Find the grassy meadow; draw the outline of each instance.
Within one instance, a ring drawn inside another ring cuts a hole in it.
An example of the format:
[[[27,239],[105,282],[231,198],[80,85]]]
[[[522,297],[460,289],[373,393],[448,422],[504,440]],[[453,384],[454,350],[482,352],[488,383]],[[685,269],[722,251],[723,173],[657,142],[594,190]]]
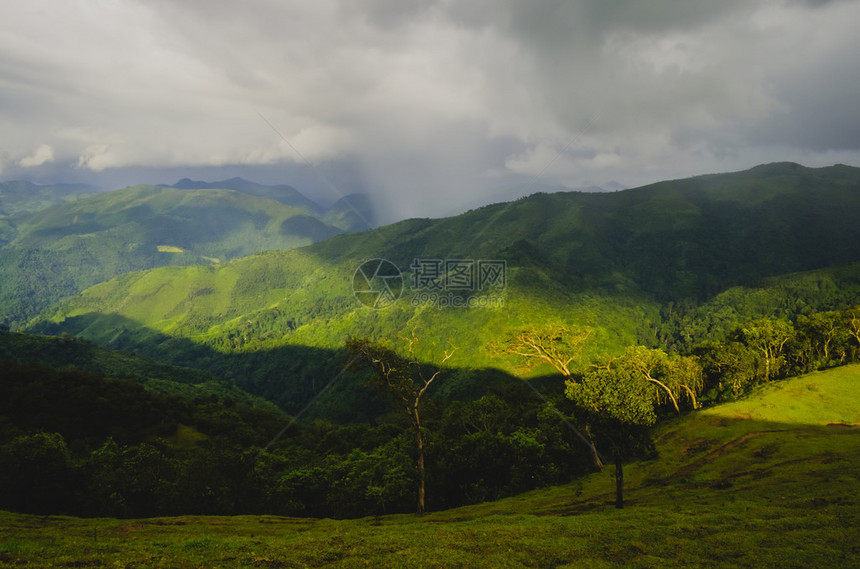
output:
[[[508,499],[424,515],[398,515],[351,520],[305,519],[264,516],[97,519],[0,513],[0,567],[533,567],[860,567],[860,497],[860,364],[764,385],[743,399],[692,413],[660,425],[655,434],[660,458],[626,466],[626,509],[615,508],[613,467],[566,485],[539,490]]]

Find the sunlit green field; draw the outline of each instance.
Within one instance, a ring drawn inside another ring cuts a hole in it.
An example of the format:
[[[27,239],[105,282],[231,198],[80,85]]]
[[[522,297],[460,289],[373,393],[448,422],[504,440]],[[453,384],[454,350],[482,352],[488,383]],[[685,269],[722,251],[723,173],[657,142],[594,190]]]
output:
[[[745,399],[691,414],[662,426],[657,433],[659,459],[625,467],[627,508],[615,510],[613,468],[568,485],[541,490],[506,500],[420,516],[405,515],[340,521],[251,516],[227,518],[186,517],[137,520],[87,519],[0,514],[0,567],[668,567],[860,567],[860,403],[860,366],[850,366],[764,386]]]

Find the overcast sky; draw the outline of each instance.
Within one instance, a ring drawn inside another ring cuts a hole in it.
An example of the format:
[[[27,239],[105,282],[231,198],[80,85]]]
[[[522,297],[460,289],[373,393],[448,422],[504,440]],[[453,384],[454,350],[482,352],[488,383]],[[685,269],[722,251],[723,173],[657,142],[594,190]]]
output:
[[[172,183],[181,177],[214,180],[238,174],[267,183],[290,183],[312,195],[367,190],[383,193],[398,215],[438,215],[558,184],[574,187],[619,183],[630,187],[664,179],[743,169],[765,162],[794,161],[811,167],[842,163],[860,166],[860,1],[602,0],[563,1],[497,0],[131,1],[26,0],[0,2],[0,180],[85,181],[118,187],[136,182]]]

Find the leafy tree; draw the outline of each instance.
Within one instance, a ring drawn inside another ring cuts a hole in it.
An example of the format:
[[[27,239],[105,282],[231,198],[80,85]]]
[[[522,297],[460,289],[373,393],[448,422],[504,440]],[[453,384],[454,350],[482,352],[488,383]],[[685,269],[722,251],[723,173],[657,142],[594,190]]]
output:
[[[86,465],[89,480],[88,499],[92,514],[108,515],[121,517],[130,516],[151,516],[169,513],[178,513],[180,493],[177,487],[177,478],[180,461],[172,459],[164,451],[149,443],[131,446],[121,446],[110,437],[101,447],[92,453]]]
[[[656,422],[657,416],[655,408],[665,397],[664,391],[672,392],[666,384],[657,380],[664,389],[659,389],[646,377],[657,373],[646,364],[654,364],[653,360],[658,360],[654,354],[640,353],[631,353],[628,360],[614,366],[611,361],[601,366],[593,367],[577,378],[567,379],[566,395],[578,405],[586,409],[586,415],[580,420],[593,426],[594,436],[603,448],[610,448],[615,464],[616,490],[616,508],[623,508],[623,461],[651,446],[647,428]]]
[[[300,468],[296,468],[284,473],[278,481],[273,493],[281,506],[287,513],[292,515],[324,517],[329,514],[327,507],[327,495],[329,491],[329,484],[328,469],[321,466],[308,466]]]
[[[403,466],[406,455],[398,448],[395,440],[370,452],[354,449],[344,458],[332,461],[326,469],[327,487],[327,502],[331,511],[338,517],[352,517],[366,515],[370,513],[381,514],[389,513],[391,507],[402,506],[408,498],[412,481]]]
[[[765,366],[763,378],[766,382],[779,374],[781,365],[784,361],[784,350],[786,345],[795,334],[795,330],[791,323],[785,320],[758,319],[740,326],[734,333],[734,338],[760,354]]]
[[[491,344],[490,350],[497,355],[506,354],[517,356],[519,360],[519,367],[522,371],[529,372],[542,365],[549,365],[566,378],[570,378],[575,370],[574,364],[578,362],[587,340],[594,331],[588,327],[568,327],[556,324],[542,327],[530,326],[514,331],[500,344]],[[586,436],[576,431],[589,446],[595,466],[602,470],[603,462],[587,429]]]
[[[616,505],[623,508],[623,460],[648,445],[647,427],[656,423],[658,407],[667,401],[671,402],[676,411],[680,412],[679,401],[688,398],[694,408],[698,406],[697,397],[703,386],[703,370],[694,357],[670,356],[661,350],[637,346],[630,347],[620,357],[604,359],[583,372],[576,372],[572,365],[578,360],[591,331],[587,328],[570,329],[560,326],[550,326],[543,328],[530,327],[513,333],[497,351],[517,355],[523,360],[523,367],[530,369],[547,363],[566,377],[566,395],[584,410],[587,420],[579,419],[586,427],[595,464],[599,467],[603,465],[593,438],[603,440],[612,450],[616,468]]]
[[[63,437],[56,433],[35,433],[37,434],[19,436],[0,447],[0,508],[42,514],[65,512],[73,505],[73,499],[76,489],[76,471],[70,452]]]
[[[795,324],[799,336],[802,340],[803,347],[795,347],[795,351],[805,348],[808,353],[806,358],[808,362],[805,371],[815,368],[844,363],[848,356],[851,334],[842,312],[831,311],[799,316]],[[796,352],[793,356],[797,358]]]
[[[693,357],[671,356],[659,349],[650,349],[644,346],[630,346],[621,357],[608,359],[593,367],[604,368],[609,371],[616,370],[634,380],[652,384],[658,388],[651,397],[646,397],[652,405],[661,404],[669,400],[677,412],[681,412],[678,401],[687,396],[695,409],[698,405],[695,395],[702,390],[702,369]],[[647,390],[643,392],[637,385],[637,391],[644,397]]]
[[[749,387],[756,379],[756,368],[757,358],[756,353],[741,342],[733,341],[722,341],[703,344],[697,347],[694,352],[702,365],[708,386],[715,386],[719,394],[731,387],[732,394],[736,396]]]
[[[348,339],[347,348],[352,355],[351,359],[352,365],[358,364],[370,367],[373,372],[371,384],[399,402],[407,414],[415,434],[417,455],[418,487],[417,512],[423,515],[425,508],[426,478],[424,437],[421,424],[421,401],[432,383],[439,375],[442,369],[437,369],[428,375],[414,354],[414,347],[418,340],[414,335],[410,338],[403,338],[407,343],[409,356],[402,356],[393,350],[367,339]],[[451,357],[457,348],[453,348],[445,352],[442,365]]]

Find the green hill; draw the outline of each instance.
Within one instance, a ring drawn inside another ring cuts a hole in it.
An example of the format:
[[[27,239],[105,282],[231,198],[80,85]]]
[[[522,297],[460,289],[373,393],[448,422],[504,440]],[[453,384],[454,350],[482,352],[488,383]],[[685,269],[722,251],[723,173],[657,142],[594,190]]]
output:
[[[53,302],[120,273],[169,265],[215,264],[267,249],[285,249],[309,244],[342,232],[337,228],[326,224],[304,210],[265,198],[223,189],[180,189],[150,186],[135,186],[51,207],[29,215],[10,218],[10,240],[0,251],[0,313],[7,324],[19,324]]]
[[[286,185],[268,185],[258,184],[238,177],[222,181],[211,182],[195,181],[185,178],[170,187],[181,189],[230,189],[249,195],[268,198],[284,204],[302,209],[311,215],[319,218],[327,224],[347,232],[362,231],[377,225],[375,219],[375,208],[368,194],[357,193],[346,195],[326,209],[306,197],[293,187]]]
[[[323,220],[332,225],[350,232],[367,230],[378,225],[376,221],[376,210],[371,197],[367,194],[353,193],[340,198],[323,213]]]
[[[669,565],[692,567],[852,567],[860,564],[856,535],[860,527],[860,503],[856,490],[860,481],[860,408],[860,366],[850,366],[763,386],[742,400],[693,413],[657,428],[658,459],[629,465],[625,469],[627,508],[614,509],[612,468],[567,485],[539,490],[508,499],[428,514],[384,516],[342,521],[261,516],[159,518],[126,520],[0,514],[0,563],[4,566],[48,565],[57,566],[128,566],[343,567],[473,567],[663,567]]]
[[[0,332],[0,362],[67,370],[77,370],[111,378],[133,381],[142,384],[148,391],[181,396],[190,399],[213,396],[223,400],[228,398],[241,405],[279,412],[273,404],[259,397],[248,394],[231,383],[202,370],[168,365],[137,355],[101,348],[89,342],[65,337],[36,336],[22,333]]]
[[[100,191],[97,187],[85,184],[55,184],[41,185],[26,181],[9,181],[0,183],[0,217],[31,213],[41,210],[53,205],[69,202],[88,195],[94,194]],[[2,243],[2,234],[0,234],[0,243]]]
[[[174,186],[165,186],[180,189],[190,189],[194,190],[205,189],[227,189],[253,196],[268,198],[283,204],[301,209],[309,214],[314,215],[321,213],[322,209],[319,205],[306,197],[293,187],[285,184],[277,185],[266,185],[260,184],[236,177],[227,180],[214,182],[196,181],[185,178],[181,179]]]
[[[450,218],[409,220],[366,232],[338,236],[297,250],[266,252],[216,266],[174,267],[121,275],[60,303],[31,324],[31,330],[79,335],[103,345],[134,350],[184,365],[215,365],[217,373],[281,402],[287,390],[296,405],[311,398],[311,378],[336,375],[343,357],[294,358],[297,349],[339,350],[350,335],[392,339],[414,332],[420,339],[415,352],[423,361],[438,362],[449,343],[459,348],[447,365],[461,368],[510,367],[510,362],[495,357],[487,346],[519,326],[552,323],[595,327],[586,356],[615,353],[632,344],[688,347],[697,340],[721,338],[742,321],[764,316],[785,317],[857,304],[860,299],[860,169],[843,166],[812,169],[793,164],[770,164],[747,171],[664,182],[632,190],[601,194],[578,193],[538,194],[509,203],[491,205]],[[488,282],[483,291],[417,288],[413,279],[428,276],[415,259],[447,261],[505,261],[505,282]],[[383,309],[368,308],[353,294],[359,265],[374,257],[390,260],[402,273],[402,297]],[[258,365],[235,369],[220,356],[239,353],[259,355]],[[478,300],[470,307],[444,307],[474,296]]]

